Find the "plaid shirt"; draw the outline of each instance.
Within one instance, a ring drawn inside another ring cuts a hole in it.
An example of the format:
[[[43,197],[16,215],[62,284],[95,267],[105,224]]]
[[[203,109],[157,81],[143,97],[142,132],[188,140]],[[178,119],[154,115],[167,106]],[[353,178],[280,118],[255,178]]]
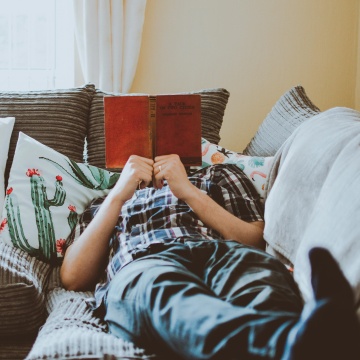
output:
[[[222,239],[221,235],[216,231],[206,226],[195,214],[187,204],[174,196],[165,182],[163,188],[157,190],[151,187],[136,191],[133,197],[123,205],[117,223],[110,241],[110,253],[109,262],[104,279],[96,286],[95,297],[96,303],[94,307],[99,306],[111,280],[122,267],[132,261],[140,253],[145,251],[150,244],[177,241],[185,238]],[[246,222],[263,221],[263,206],[259,196],[248,177],[235,165],[215,165],[197,171],[189,177],[190,181],[228,211]],[[103,198],[99,198],[92,202],[86,211],[82,214],[77,229],[78,233],[83,231],[92,219],[101,205]]]

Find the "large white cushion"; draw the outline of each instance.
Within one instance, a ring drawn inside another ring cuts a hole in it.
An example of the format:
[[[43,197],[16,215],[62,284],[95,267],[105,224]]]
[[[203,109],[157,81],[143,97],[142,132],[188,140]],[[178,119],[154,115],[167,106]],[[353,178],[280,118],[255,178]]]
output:
[[[96,167],[74,162],[67,157],[20,132],[10,174],[1,221],[3,225],[0,234],[0,239],[27,252],[31,255],[47,262],[52,262],[62,257],[66,240],[78,220],[78,214],[82,213],[90,201],[94,198],[106,195],[117,181],[119,174],[110,172]]]

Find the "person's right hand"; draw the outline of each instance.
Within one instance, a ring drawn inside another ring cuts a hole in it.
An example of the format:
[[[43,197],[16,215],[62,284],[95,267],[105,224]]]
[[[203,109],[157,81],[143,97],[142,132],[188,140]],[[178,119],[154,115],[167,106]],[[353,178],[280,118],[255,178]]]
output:
[[[120,199],[123,203],[132,197],[134,193],[137,188],[143,188],[149,185],[152,180],[153,170],[153,160],[135,155],[131,155],[122,171],[121,175],[114,188],[112,193]]]

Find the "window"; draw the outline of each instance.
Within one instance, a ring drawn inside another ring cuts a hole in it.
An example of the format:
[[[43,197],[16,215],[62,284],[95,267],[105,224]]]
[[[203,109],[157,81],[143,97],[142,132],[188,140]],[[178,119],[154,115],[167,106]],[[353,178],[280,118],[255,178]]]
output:
[[[0,90],[28,90],[62,88],[74,86],[74,43],[73,20],[72,0],[0,0]]]

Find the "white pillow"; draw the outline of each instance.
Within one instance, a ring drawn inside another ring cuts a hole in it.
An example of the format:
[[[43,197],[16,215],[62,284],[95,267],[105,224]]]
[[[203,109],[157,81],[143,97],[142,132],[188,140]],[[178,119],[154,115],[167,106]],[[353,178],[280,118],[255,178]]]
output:
[[[262,199],[264,198],[265,182],[266,184],[267,177],[272,165],[274,157],[253,156],[249,156],[226,149],[218,145],[211,143],[202,137],[202,167],[209,166],[215,164],[234,164],[238,166],[252,182],[257,191]]]
[[[0,118],[0,211],[3,207],[5,191],[4,186],[4,173],[8,156],[9,145],[11,136],[15,121],[15,117],[9,117],[5,118]]]
[[[57,258],[62,258],[65,242],[78,220],[78,216],[83,212],[91,200],[107,194],[119,178],[119,174],[110,172],[96,167],[75,162],[49,147],[20,132],[10,173],[1,221],[2,225],[0,229],[0,239],[11,245],[18,247],[32,255],[46,262],[56,262]]]

